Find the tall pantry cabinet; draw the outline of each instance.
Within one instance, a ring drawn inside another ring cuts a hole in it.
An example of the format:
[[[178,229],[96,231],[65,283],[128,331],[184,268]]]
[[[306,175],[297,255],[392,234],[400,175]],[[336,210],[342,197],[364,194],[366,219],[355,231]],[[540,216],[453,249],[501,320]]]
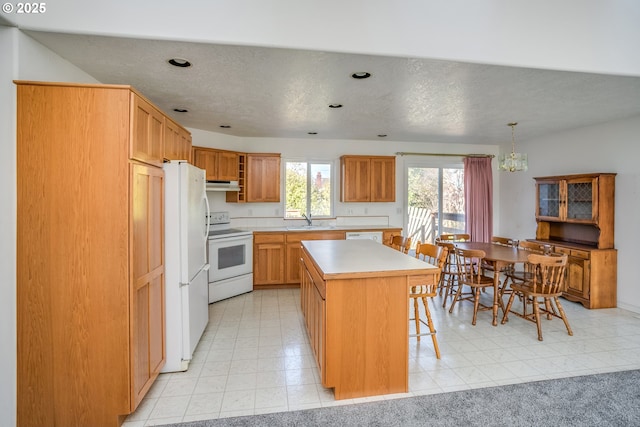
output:
[[[17,179],[18,183],[17,264],[17,323],[18,327],[17,418],[19,426],[120,426],[127,414],[134,411],[156,378],[165,361],[164,338],[164,175],[162,170],[165,116],[130,86],[60,84],[33,82],[17,82]]]

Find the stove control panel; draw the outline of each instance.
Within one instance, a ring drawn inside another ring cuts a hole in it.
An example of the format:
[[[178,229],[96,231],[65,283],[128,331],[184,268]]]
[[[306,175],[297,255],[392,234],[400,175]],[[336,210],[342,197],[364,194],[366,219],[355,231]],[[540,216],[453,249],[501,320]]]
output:
[[[213,225],[216,224],[222,224],[229,223],[230,221],[229,216],[229,212],[223,211],[225,212],[210,212],[209,216],[208,217],[209,224]]]

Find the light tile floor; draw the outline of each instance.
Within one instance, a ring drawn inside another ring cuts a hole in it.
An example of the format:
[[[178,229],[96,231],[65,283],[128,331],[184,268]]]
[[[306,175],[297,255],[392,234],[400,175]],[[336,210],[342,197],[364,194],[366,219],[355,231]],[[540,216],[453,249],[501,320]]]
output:
[[[325,389],[319,382],[319,375],[308,341],[299,304],[299,289],[256,291],[210,305],[210,321],[187,372],[161,374],[137,410],[126,419],[124,427],[138,427],[188,421],[296,410],[526,382],[539,380],[640,368],[640,315],[620,309],[586,310],[582,305],[561,299],[574,333],[569,337],[560,318],[543,322],[544,342],[538,342],[535,324],[513,316],[506,325],[491,326],[491,311],[479,312],[476,326],[471,326],[472,304],[465,302],[457,306],[452,314],[442,308],[442,298],[431,300],[430,310],[435,321],[442,359],[436,359],[430,337],[409,338],[409,392],[405,394],[336,401],[331,389]],[[491,299],[489,291],[483,298]]]

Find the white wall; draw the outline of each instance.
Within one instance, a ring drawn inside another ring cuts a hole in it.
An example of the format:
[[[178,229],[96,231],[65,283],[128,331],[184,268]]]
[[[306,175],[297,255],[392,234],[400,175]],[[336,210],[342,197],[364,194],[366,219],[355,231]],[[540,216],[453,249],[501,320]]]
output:
[[[15,425],[16,405],[16,176],[16,90],[12,80],[34,80],[96,82],[93,78],[53,53],[16,29],[0,26],[0,49],[5,60],[0,61],[0,141],[2,141],[0,160],[0,195],[3,201],[0,205],[0,228],[2,235],[0,242],[0,344],[0,364],[3,368],[0,373],[0,425],[5,426]]]
[[[16,295],[16,255],[15,251],[16,239],[16,160],[15,133],[15,92],[12,80],[15,75],[15,60],[5,61],[9,58],[13,59],[16,55],[14,30],[0,26],[0,49],[5,60],[0,62],[0,141],[2,141],[0,148],[0,196],[3,201],[0,205],[0,228],[2,235],[0,242],[0,343],[0,366],[4,367],[0,372],[0,413],[7,425],[15,425],[16,399]]]
[[[640,209],[640,174],[638,164],[640,157],[640,146],[637,139],[640,134],[640,116],[632,118],[588,127],[523,142],[517,141],[517,150],[528,153],[529,169],[526,173],[503,173],[500,182],[501,191],[500,214],[505,220],[499,226],[499,233],[521,239],[534,237],[536,228],[535,215],[535,187],[533,177],[576,173],[609,172],[616,172],[615,229],[615,246],[618,250],[618,306],[635,312],[640,313],[640,288],[637,284],[636,263],[640,251],[637,247],[640,225],[636,216]]]

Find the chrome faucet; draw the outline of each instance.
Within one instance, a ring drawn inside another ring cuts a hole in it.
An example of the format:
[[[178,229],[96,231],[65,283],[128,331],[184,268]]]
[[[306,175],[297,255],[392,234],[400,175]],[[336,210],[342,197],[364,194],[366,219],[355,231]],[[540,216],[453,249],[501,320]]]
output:
[[[300,214],[302,215],[307,222],[308,226],[311,226],[312,224],[311,215],[310,213],[308,217],[305,213]]]

